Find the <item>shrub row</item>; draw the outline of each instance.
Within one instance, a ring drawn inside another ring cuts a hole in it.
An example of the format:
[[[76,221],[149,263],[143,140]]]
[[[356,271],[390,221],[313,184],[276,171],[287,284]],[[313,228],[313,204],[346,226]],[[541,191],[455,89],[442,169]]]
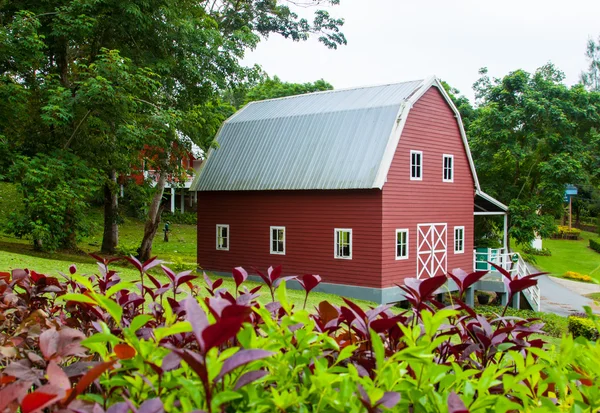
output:
[[[556,238],[573,239],[579,239],[579,238],[581,234],[581,230],[573,227],[570,230],[568,226],[560,226],[559,224],[557,232],[552,236]]]
[[[286,281],[293,277],[304,287],[306,299],[321,280],[319,276],[283,277],[281,267],[270,267],[266,273],[255,270],[265,284],[250,289],[246,286],[247,272],[240,267],[233,269],[234,289],[223,289],[223,280],[204,277],[203,284],[189,271],[175,273],[155,258],[143,263],[133,258],[127,259],[139,272],[139,278],[127,283],[108,267],[115,260],[98,257],[100,273],[92,276],[78,274],[75,265],[60,279],[26,270],[16,270],[0,279],[0,340],[3,360],[0,366],[0,411],[29,413],[38,412],[211,412],[381,412],[386,410],[420,412],[596,411],[600,405],[600,343],[563,337],[558,351],[544,348],[542,324],[536,319],[508,316],[508,307],[489,316],[478,314],[463,302],[466,291],[487,272],[467,273],[460,271],[422,280],[408,279],[401,288],[411,307],[402,311],[386,305],[364,309],[347,299],[339,307],[324,301],[312,310],[294,304],[287,298]],[[500,269],[511,296],[536,284],[535,274],[522,278]],[[459,287],[455,304],[447,307],[434,299],[449,278]]]
[[[572,271],[568,271],[562,276],[565,278],[574,280],[579,281],[587,282],[591,282],[594,280],[589,275],[585,275]]]
[[[197,223],[197,212],[187,212],[181,213],[179,210],[172,214],[169,210],[168,212],[163,212],[162,217],[162,221],[164,222],[168,221],[175,224],[194,225]]]
[[[590,340],[596,340],[600,337],[598,329],[595,323],[591,320],[585,316],[572,315],[568,317],[568,331],[575,337],[584,337]]]
[[[551,313],[537,312],[532,310],[518,309],[508,307],[505,314],[506,316],[517,317],[525,319],[538,319],[545,324],[541,329],[550,336],[560,338],[569,332],[567,318]],[[498,306],[485,305],[475,306],[474,310],[479,314],[481,314],[487,317],[492,317],[500,315],[505,308]]]
[[[600,238],[599,240],[589,239],[589,244],[590,248],[600,253]]]

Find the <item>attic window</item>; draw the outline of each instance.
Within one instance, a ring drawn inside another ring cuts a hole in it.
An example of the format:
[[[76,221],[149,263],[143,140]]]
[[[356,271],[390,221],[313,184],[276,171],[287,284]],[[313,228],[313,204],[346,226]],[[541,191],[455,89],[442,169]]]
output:
[[[445,154],[443,156],[443,182],[453,182],[453,166],[454,168],[453,159],[453,155],[449,155]]]
[[[411,180],[422,180],[422,165],[423,151],[417,151],[411,150],[410,152]]]
[[[335,229],[335,248],[334,257],[340,259],[352,259],[352,229]]]
[[[270,241],[271,245],[271,249],[270,253],[273,254],[285,255],[285,227],[270,226],[270,230],[271,236]]]
[[[229,251],[229,225],[217,224],[216,229],[216,250],[222,250]]]

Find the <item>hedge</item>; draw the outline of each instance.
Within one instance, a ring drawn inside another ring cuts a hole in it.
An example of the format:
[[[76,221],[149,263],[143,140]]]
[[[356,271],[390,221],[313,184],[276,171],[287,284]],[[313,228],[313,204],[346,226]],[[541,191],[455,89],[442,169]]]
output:
[[[581,336],[594,341],[599,338],[599,333],[595,326],[594,322],[587,317],[579,316],[568,316],[568,326],[569,332],[573,334],[574,337],[578,337]]]
[[[595,251],[600,253],[600,238],[598,241],[593,239],[590,239],[589,241],[589,245],[591,249],[595,250]]]

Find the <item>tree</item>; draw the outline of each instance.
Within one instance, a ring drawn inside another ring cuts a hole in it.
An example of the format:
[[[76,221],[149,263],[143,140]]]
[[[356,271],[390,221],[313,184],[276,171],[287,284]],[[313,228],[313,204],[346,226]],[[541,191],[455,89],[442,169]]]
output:
[[[594,148],[593,127],[599,125],[600,102],[598,94],[587,92],[581,85],[569,88],[562,83],[565,76],[550,63],[531,74],[522,70],[513,71],[501,79],[490,79],[485,68],[480,72],[482,76],[475,85],[476,95],[479,105],[476,118],[470,125],[468,132],[481,184],[489,193],[510,206],[511,216],[511,236],[519,243],[528,243],[536,233],[547,237],[553,230],[553,217],[562,214],[564,188],[566,184],[582,184],[588,182],[593,174],[597,155]]]
[[[600,92],[600,36],[597,43],[592,39],[589,38],[585,55],[589,62],[589,66],[587,72],[582,72],[580,76],[581,82],[588,90]]]
[[[23,203],[19,212],[10,214],[8,228],[9,232],[19,237],[31,236],[35,249],[52,251],[61,248],[75,248],[77,235],[86,233],[90,228],[83,218],[87,207],[86,194],[98,188],[100,183],[96,176],[96,172],[75,156],[67,152],[60,151],[49,155],[40,154],[30,159],[22,157],[17,160],[11,169],[12,174],[18,176],[18,188],[23,196]]]
[[[116,177],[129,174],[133,165],[139,164],[141,151],[154,151],[160,173],[165,177],[177,172],[178,151],[182,152],[193,142],[205,150],[210,147],[217,127],[226,111],[220,101],[220,92],[255,76],[257,69],[243,67],[240,62],[246,50],[256,46],[260,38],[275,33],[294,40],[303,40],[313,33],[328,47],[334,48],[347,42],[339,29],[344,20],[332,18],[327,11],[317,10],[312,23],[298,17],[291,9],[296,2],[255,0],[125,0],[121,1],[51,0],[43,2],[16,0],[0,3],[0,95],[9,98],[0,105],[0,155],[9,160],[16,154],[53,153],[58,147],[70,151],[98,170],[104,178],[103,188],[105,201],[103,252],[113,252],[118,242]],[[310,5],[336,5],[340,0],[316,0]],[[162,190],[159,184],[156,196],[162,198]],[[157,221],[151,214],[149,221]]]
[[[327,90],[333,90],[333,86],[324,80],[322,79],[316,81],[312,83],[295,83],[283,82],[276,75],[272,78],[266,76],[262,81],[248,91],[245,95],[244,103],[248,103],[254,101],[291,96]]]

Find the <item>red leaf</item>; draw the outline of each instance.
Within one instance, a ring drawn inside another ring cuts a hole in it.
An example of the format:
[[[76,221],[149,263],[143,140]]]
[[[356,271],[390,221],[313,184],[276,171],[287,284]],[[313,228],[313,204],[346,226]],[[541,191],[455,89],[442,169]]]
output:
[[[244,386],[253,382],[263,377],[268,374],[268,372],[263,370],[256,370],[254,371],[250,371],[243,374],[237,381],[234,389],[237,390]]]
[[[49,383],[61,389],[66,390],[71,389],[71,383],[68,377],[64,371],[60,368],[56,362],[52,361],[48,364],[47,373]]]
[[[509,283],[510,292],[511,296],[526,289],[533,286],[537,285],[537,280],[531,279],[515,279]]]
[[[45,359],[49,360],[57,353],[58,349],[59,337],[59,333],[53,328],[43,332],[39,338],[39,343],[41,351]]]
[[[146,261],[143,265],[143,271],[146,272],[155,267],[159,265],[163,262],[162,260],[158,260],[156,259],[157,257],[155,256]]]
[[[478,281],[490,271],[477,271],[467,275],[463,281],[463,285],[462,287],[463,291],[467,289]]]
[[[420,283],[418,288],[421,299],[423,301],[429,300],[434,293],[443,285],[444,285],[447,280],[446,276],[441,275],[425,279]]]
[[[321,282],[321,278],[319,275],[308,274],[304,275],[303,275],[301,280],[297,280],[303,287],[307,294],[308,293],[313,289]]]
[[[248,349],[246,350],[241,350],[236,353],[230,357],[224,362],[220,372],[215,379],[216,382],[232,371],[237,368],[245,365],[254,361],[262,359],[270,356],[276,353],[260,349]]]
[[[38,411],[52,404],[52,401],[57,400],[57,395],[44,393],[42,392],[36,391],[25,396],[21,403],[21,409],[22,413],[31,413],[35,411]]]
[[[154,399],[149,399],[145,401],[140,405],[138,409],[138,413],[159,413],[164,412],[164,406],[160,398],[152,398]]]
[[[207,327],[202,333],[202,338],[204,341],[204,353],[208,352],[211,348],[219,346],[236,335],[241,328],[243,322],[243,318],[228,318],[226,319],[222,319],[218,322]]]
[[[462,400],[459,397],[455,392],[451,392],[448,397],[447,403],[448,405],[448,409],[449,413],[469,413],[469,411]]]
[[[175,281],[176,277],[175,273],[169,268],[163,265],[161,265],[161,267],[164,273],[168,276],[171,281]]]
[[[67,399],[63,404],[67,405],[79,395],[85,391],[87,387],[99,377],[107,370],[113,366],[118,359],[114,359],[104,362],[100,363],[95,366],[91,369],[80,379],[75,388],[69,395]]]
[[[136,350],[134,348],[127,344],[123,343],[118,344],[114,346],[114,351],[116,355],[119,359],[124,360],[133,358],[136,354]]]
[[[397,326],[397,325],[399,321],[395,316],[394,318],[384,319],[379,319],[375,320],[370,323],[369,327],[377,333],[381,333],[390,329]]]
[[[383,396],[377,401],[376,405],[379,406],[383,406],[387,408],[387,409],[391,409],[400,401],[400,397],[401,397],[400,393],[394,392],[385,392]]]
[[[269,287],[272,285],[272,281],[263,273],[256,268],[254,267],[251,268],[263,279],[263,280]]]
[[[252,312],[252,308],[249,306],[240,305],[236,304],[231,304],[225,307],[224,307],[220,315],[220,317],[224,319],[229,318],[241,318],[245,321],[247,321],[249,317]]]
[[[71,275],[75,274],[77,272],[77,268],[75,264],[73,264],[69,266],[69,271]]]
[[[318,308],[320,316],[324,324],[326,324],[330,321],[339,317],[339,312],[333,305],[326,301],[319,302]]]
[[[283,266],[279,265],[275,267],[269,267],[268,271],[269,279],[273,282],[278,278],[281,276],[282,271],[282,267]]]
[[[35,283],[36,283],[47,276],[40,274],[32,270],[30,272],[30,276]]]
[[[143,270],[143,266],[141,262],[136,258],[133,256],[126,256],[125,259],[135,266],[138,271],[142,272]]]
[[[232,274],[236,284],[236,289],[247,279],[248,275],[248,274],[244,268],[240,267],[237,267],[232,270]]]
[[[10,384],[0,390],[0,412],[5,412],[6,407],[11,403],[18,400],[22,398],[26,395],[33,383],[32,381],[21,381],[14,383]]]
[[[178,287],[183,284],[189,281],[191,281],[199,277],[195,275],[190,275],[182,273],[178,275],[175,282],[175,285]]]
[[[223,283],[223,279],[221,278],[218,279],[214,281],[216,282],[213,283],[213,287],[211,288],[215,289],[219,288]]]
[[[190,322],[192,326],[194,336],[195,336],[198,343],[201,348],[205,347],[204,346],[204,341],[202,337],[203,332],[209,325],[209,323],[205,312],[200,306],[197,301],[195,297],[190,297],[185,300],[184,306],[186,313],[186,320]]]
[[[510,280],[512,280],[510,273],[500,266],[492,262],[488,261],[488,265],[489,264],[493,267],[505,277]]]
[[[0,279],[8,284],[10,280],[11,274],[8,272],[0,272]]]
[[[342,297],[343,301],[363,320],[367,319],[367,317],[365,313],[362,309],[361,307],[349,300],[344,297]]]

